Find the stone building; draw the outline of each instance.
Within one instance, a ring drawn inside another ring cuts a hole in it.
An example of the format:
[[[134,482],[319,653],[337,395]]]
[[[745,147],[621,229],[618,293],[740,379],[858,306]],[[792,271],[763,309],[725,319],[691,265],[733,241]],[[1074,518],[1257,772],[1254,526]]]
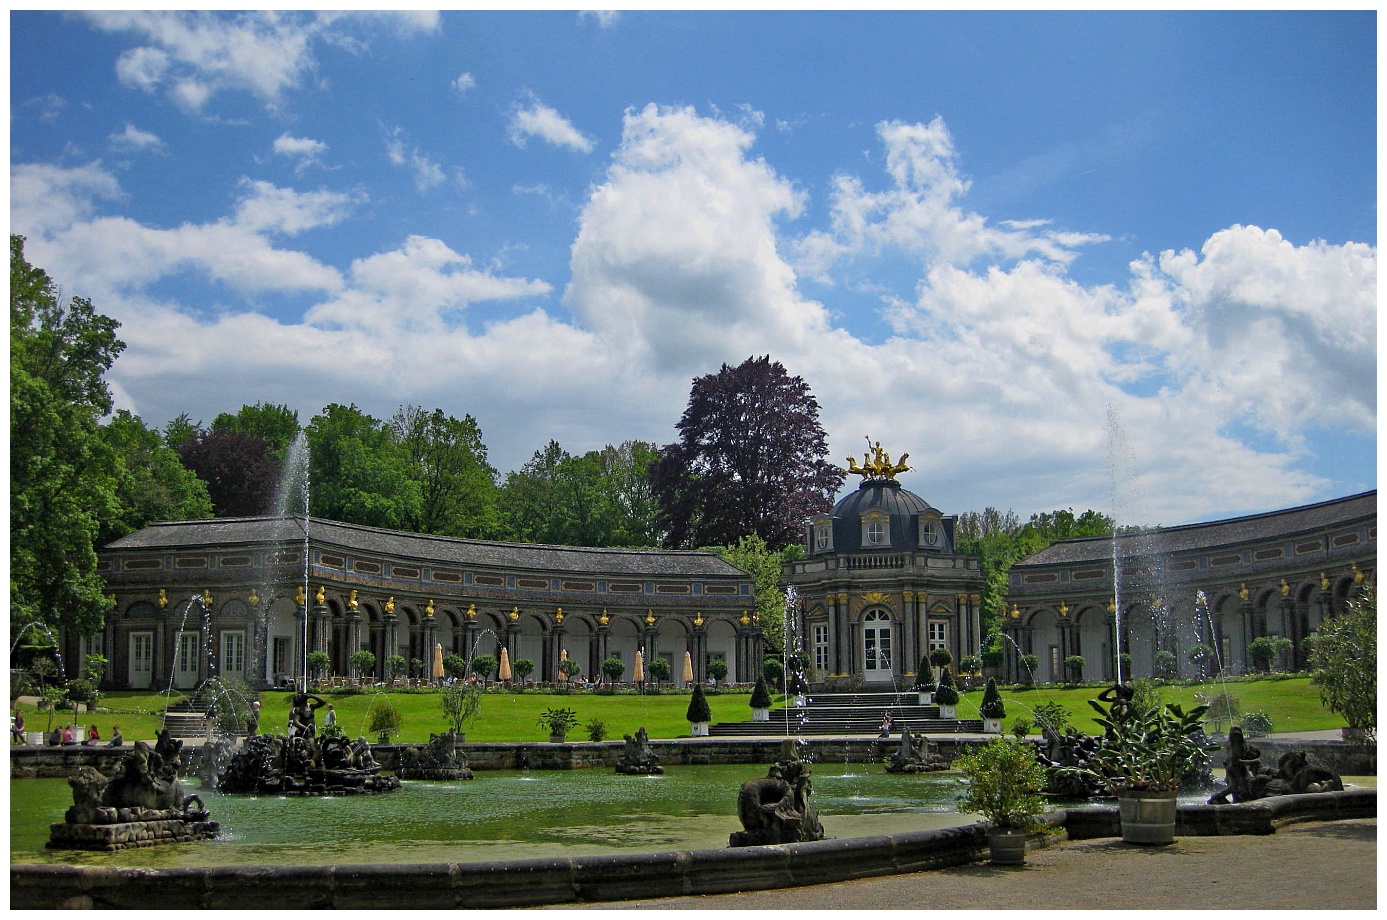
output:
[[[1124,678],[1151,676],[1172,659],[1181,677],[1216,672],[1219,666],[1236,675],[1250,669],[1249,645],[1260,636],[1284,637],[1292,643],[1288,659],[1276,663],[1283,669],[1302,669],[1307,661],[1306,639],[1324,619],[1341,614],[1354,590],[1376,570],[1376,491],[1325,502],[1250,516],[1121,535],[1115,544],[1111,537],[1059,541],[1012,567],[1004,623],[1005,678],[1028,679],[1019,656],[1032,653],[1038,659],[1034,679],[1042,683],[1063,679],[1065,659],[1080,656],[1084,681],[1112,680],[1117,676],[1113,640],[1120,627]],[[1210,650],[1213,661],[1192,662],[1189,651],[1198,644]]]
[[[99,569],[116,601],[103,633],[90,637],[63,637],[69,674],[87,652],[101,652],[109,661],[105,682],[110,689],[190,688],[209,676],[237,676],[256,686],[281,685],[303,673],[306,651],[327,652],[333,675],[352,676],[348,658],[359,649],[370,649],[379,665],[391,654],[432,664],[435,645],[465,658],[507,650],[511,660],[530,659],[536,666],[530,681],[554,681],[563,656],[577,661],[585,678],[600,677],[600,662],[612,656],[626,662],[629,681],[638,648],[648,663],[658,656],[670,660],[675,681],[682,677],[684,651],[690,651],[697,680],[703,680],[711,657],[727,661],[730,681],[750,682],[759,668],[761,645],[750,576],[709,553],[582,548],[490,542],[398,532],[316,519],[283,516],[157,523],[114,542],[99,555]]]
[[[783,580],[797,594],[796,624],[812,687],[834,689],[862,686],[869,690],[912,686],[919,659],[934,647],[948,648],[955,661],[980,654],[981,638],[979,593],[983,583],[977,558],[956,551],[953,515],[947,516],[899,483],[895,477],[908,469],[903,462],[894,465],[877,444],[861,466],[851,460],[849,471],[863,477],[858,488],[837,502],[831,512],[813,517],[806,526],[806,559],[784,565]]]

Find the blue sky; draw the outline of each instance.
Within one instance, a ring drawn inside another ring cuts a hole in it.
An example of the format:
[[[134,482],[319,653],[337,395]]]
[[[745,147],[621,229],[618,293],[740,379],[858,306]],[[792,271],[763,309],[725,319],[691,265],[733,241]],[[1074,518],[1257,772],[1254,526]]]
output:
[[[26,235],[29,259],[121,323],[127,348],[109,375],[118,403],[158,427],[183,411],[202,421],[260,400],[291,405],[305,423],[329,402],[352,403],[382,419],[406,402],[478,418],[495,467],[508,472],[553,438],[574,453],[629,439],[671,442],[693,377],[769,353],[812,387],[837,462],[862,454],[868,436],[915,467],[901,481],[942,510],[1096,508],[1142,523],[1176,524],[1317,501],[1376,487],[1376,13],[686,13],[628,11],[405,14],[11,13],[11,230]],[[1115,430],[1126,444],[1115,496],[1110,469]]]

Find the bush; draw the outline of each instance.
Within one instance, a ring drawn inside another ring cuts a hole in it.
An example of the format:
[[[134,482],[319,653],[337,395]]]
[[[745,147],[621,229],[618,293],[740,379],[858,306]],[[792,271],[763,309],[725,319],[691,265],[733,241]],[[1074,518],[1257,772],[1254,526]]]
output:
[[[783,663],[777,659],[769,658],[763,661],[762,668],[762,675],[769,684],[774,686],[783,691],[784,690],[783,679],[785,673]]]
[[[1004,663],[1005,657],[1003,644],[1000,638],[994,635],[993,639],[986,644],[982,650],[980,656],[982,665],[988,667],[995,668],[999,667]]]
[[[1036,704],[1032,709],[1033,714],[1043,733],[1051,733],[1056,737],[1061,737],[1070,723],[1071,715],[1070,709],[1057,702],[1049,701]]]
[[[1006,711],[994,678],[988,678],[979,709],[980,713],[984,718],[1001,719],[1005,717]]]
[[[686,711],[686,720],[692,723],[705,723],[711,721],[711,711],[701,686],[696,684],[692,693],[690,703]]]
[[[956,706],[959,700],[959,694],[950,668],[946,665],[942,668],[938,687],[935,692],[935,703],[944,706]]]
[[[1027,683],[1035,684],[1035,673],[1039,663],[1038,655],[1027,653],[1020,656],[1020,662],[1022,666],[1022,673]]]
[[[467,671],[467,667],[465,659],[456,653],[445,655],[442,663],[446,674],[455,679],[462,679],[466,677]]]
[[[1067,679],[1072,683],[1080,683],[1083,679],[1083,671],[1086,662],[1082,655],[1072,655],[1064,658],[1064,666]]]
[[[331,666],[331,657],[327,652],[319,651],[314,651],[307,655],[306,662],[310,675],[316,679],[320,679],[326,675]]]
[[[565,680],[571,680],[573,676],[579,673],[581,669],[577,662],[571,659],[562,659],[559,663],[557,667],[560,674]]]
[[[1175,654],[1167,650],[1162,649],[1157,651],[1154,656],[1154,670],[1156,676],[1165,679],[1172,679],[1178,675],[1178,660]]]
[[[367,729],[368,733],[388,738],[393,735],[398,734],[402,727],[403,721],[399,712],[387,696],[379,695],[373,701],[368,714]]]
[[[662,657],[656,656],[646,665],[650,676],[654,678],[657,684],[662,681],[666,681],[670,678],[672,671],[671,665],[669,661]]]
[[[1196,674],[1201,677],[1207,673],[1210,665],[1214,661],[1213,649],[1208,645],[1201,643],[1196,643],[1189,647],[1186,653],[1187,659],[1196,669]]]
[[[371,674],[374,670],[376,663],[376,659],[374,654],[368,650],[362,649],[352,654],[349,658],[349,663],[358,676],[365,676]]]
[[[65,688],[65,698],[70,703],[85,703],[92,699],[93,691],[91,681],[85,678],[75,678],[68,681]]]
[[[1361,594],[1349,600],[1347,612],[1324,623],[1309,640],[1312,683],[1317,686],[1324,707],[1344,718],[1349,728],[1362,730],[1366,733],[1375,732],[1377,708],[1376,685],[1376,594],[1374,582],[1363,582]]]
[[[976,656],[964,656],[959,663],[961,673],[976,674],[981,670],[982,662],[980,658]]]
[[[513,665],[513,672],[523,683],[535,669],[535,662],[527,658],[518,658]]]
[[[767,685],[766,679],[763,675],[762,677],[758,677],[749,702],[750,707],[754,709],[769,709],[772,705],[772,700]]]
[[[1018,716],[1012,722],[1009,729],[1010,733],[1019,740],[1025,738],[1032,730],[1034,726],[1031,720],[1024,716]]]
[[[1254,639],[1249,643],[1247,648],[1248,654],[1254,666],[1263,672],[1267,672],[1271,670],[1276,652],[1275,640],[1268,636],[1263,636]]]
[[[478,655],[473,658],[471,666],[473,672],[482,678],[483,681],[487,680],[491,674],[495,672],[498,665],[498,661],[496,657],[491,655]]]
[[[586,724],[585,729],[588,740],[594,742],[600,742],[606,739],[607,729],[604,721],[594,718]]]
[[[1260,711],[1254,711],[1243,714],[1240,724],[1246,734],[1251,737],[1261,737],[1269,734],[1274,731],[1273,721],[1269,715]]]
[[[945,648],[940,647],[931,650],[927,656],[931,664],[935,667],[943,668],[952,664],[953,660],[952,654]]]
[[[403,656],[397,654],[387,656],[384,663],[385,675],[386,682],[392,681],[404,674],[407,662]]]
[[[928,655],[924,655],[920,660],[917,670],[916,690],[920,692],[933,692],[936,686]]]
[[[547,708],[537,721],[538,725],[548,729],[550,735],[556,735],[563,736],[580,723],[574,710],[564,708]]]
[[[445,685],[440,695],[440,704],[450,729],[454,733],[460,732],[464,726],[476,718],[480,710],[483,691],[479,686],[460,683]]]
[[[1215,692],[1200,692],[1195,694],[1195,698],[1198,703],[1208,707],[1206,721],[1217,731],[1222,731],[1225,725],[1235,722],[1241,712],[1241,703],[1238,698],[1225,690]]]
[[[953,766],[968,777],[965,792],[957,798],[959,812],[980,814],[998,829],[1029,831],[1039,828],[1038,818],[1049,808],[1046,799],[1039,794],[1045,787],[1047,780],[1045,768],[1038,762],[1033,745],[1003,739],[999,739],[954,759]]]
[[[716,657],[709,660],[706,669],[709,676],[719,683],[725,680],[729,670],[728,665],[725,659],[720,657]]]
[[[613,684],[622,677],[625,671],[625,664],[621,659],[613,656],[608,658],[601,663],[601,673],[608,679],[609,683]]]

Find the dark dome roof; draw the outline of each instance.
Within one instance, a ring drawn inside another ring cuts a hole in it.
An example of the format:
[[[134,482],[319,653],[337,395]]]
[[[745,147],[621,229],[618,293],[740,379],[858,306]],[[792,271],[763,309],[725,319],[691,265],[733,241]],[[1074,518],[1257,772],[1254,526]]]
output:
[[[867,480],[862,482],[859,488],[842,499],[836,504],[832,512],[833,518],[855,518],[871,510],[879,510],[895,517],[917,515],[933,509],[924,499],[900,486],[896,480]]]
[[[819,542],[823,538],[810,534],[811,555],[819,552],[854,553],[879,553],[883,551],[914,551],[918,549],[937,552],[952,552],[952,522],[916,494],[903,488],[893,479],[877,478],[864,480],[859,487],[838,502],[831,513],[832,545]],[[888,528],[869,539],[864,516],[886,515]]]

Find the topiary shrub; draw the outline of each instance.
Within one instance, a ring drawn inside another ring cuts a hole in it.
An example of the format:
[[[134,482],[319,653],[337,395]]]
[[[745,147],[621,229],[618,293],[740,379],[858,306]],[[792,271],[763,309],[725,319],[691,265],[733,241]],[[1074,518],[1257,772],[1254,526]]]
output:
[[[922,692],[933,692],[936,685],[930,663],[929,655],[926,655],[921,658],[917,671],[917,675],[916,690]]]
[[[691,695],[691,700],[686,712],[686,720],[692,723],[705,723],[711,721],[711,711],[701,686],[696,684]]]
[[[952,664],[953,660],[952,654],[946,648],[940,647],[931,650],[928,655],[929,662],[935,667],[943,668]]]
[[[754,709],[769,709],[772,705],[772,700],[767,685],[765,676],[758,677],[750,699],[750,707]]]
[[[1001,719],[1005,717],[1006,711],[994,678],[988,678],[979,710],[981,715],[985,718],[996,719]]]
[[[946,664],[942,669],[938,686],[935,692],[935,703],[942,706],[956,706],[959,700],[959,695],[951,669]]]

